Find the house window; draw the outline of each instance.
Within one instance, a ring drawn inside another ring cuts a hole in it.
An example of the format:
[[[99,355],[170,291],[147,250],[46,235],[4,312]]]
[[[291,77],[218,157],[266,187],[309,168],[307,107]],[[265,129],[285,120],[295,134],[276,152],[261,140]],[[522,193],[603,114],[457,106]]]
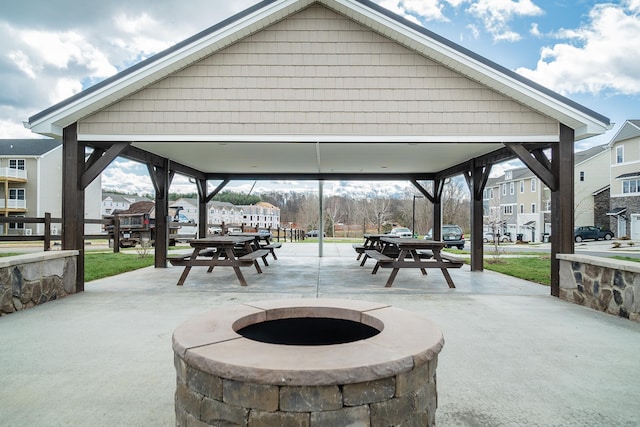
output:
[[[494,195],[492,187],[490,190],[489,188],[489,198],[492,199],[494,198]]]
[[[9,225],[9,229],[12,230],[19,230],[24,229],[24,223],[10,223]],[[24,217],[24,215],[9,215],[12,217]]]
[[[624,161],[624,146],[620,146],[616,147],[616,163],[623,163]]]
[[[523,214],[524,212],[524,204],[520,204],[520,213]]]
[[[622,184],[623,184],[623,193],[626,194],[639,193],[640,191],[640,179],[630,179],[628,180],[624,180]]]
[[[512,215],[513,213],[513,206],[511,205],[505,205],[503,208],[503,213],[506,215]]]
[[[9,159],[9,168],[14,169],[25,170],[25,160],[23,159]]]
[[[585,179],[585,173],[584,171],[580,171],[579,174],[579,181],[583,182]]]
[[[531,192],[536,192],[537,181],[536,178],[532,178],[531,181]]]
[[[524,193],[524,182],[522,179],[519,183],[520,189],[520,193]]]
[[[510,195],[516,194],[515,193],[515,183],[513,182],[511,182],[509,188],[510,186]]]
[[[550,200],[545,200],[545,211],[550,211],[551,209],[551,200],[549,199]]]
[[[9,199],[12,200],[25,200],[25,189],[9,189]]]
[[[506,196],[507,193],[506,192],[507,187],[506,183],[504,184],[502,184],[502,195],[505,196]]]
[[[536,205],[537,204],[533,203],[531,205],[531,213],[536,213]]]
[[[505,180],[511,180],[512,178],[512,171],[506,171],[505,174]]]

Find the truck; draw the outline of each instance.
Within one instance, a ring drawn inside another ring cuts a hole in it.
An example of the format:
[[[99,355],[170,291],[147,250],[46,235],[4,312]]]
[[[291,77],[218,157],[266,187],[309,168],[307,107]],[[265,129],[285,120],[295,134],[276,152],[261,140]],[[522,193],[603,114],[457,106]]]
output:
[[[130,248],[148,241],[150,245],[155,245],[155,203],[152,201],[140,201],[131,204],[129,208],[125,210],[114,210],[113,215],[106,218],[119,218],[120,226],[119,246],[122,248]],[[189,234],[180,233],[182,226],[180,221],[186,221],[184,215],[180,216],[181,207],[169,207],[169,214],[172,219],[169,226],[169,245],[174,246],[178,240],[191,238],[195,238],[197,227],[193,226],[189,226]],[[114,232],[114,225],[109,225],[104,228],[111,236]]]

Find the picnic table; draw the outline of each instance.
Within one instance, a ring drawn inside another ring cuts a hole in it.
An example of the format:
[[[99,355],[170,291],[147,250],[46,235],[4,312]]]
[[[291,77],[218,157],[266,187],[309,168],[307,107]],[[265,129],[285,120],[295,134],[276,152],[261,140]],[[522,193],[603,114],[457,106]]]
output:
[[[282,243],[278,242],[271,242],[272,234],[270,233],[248,232],[232,232],[227,235],[234,236],[241,236],[250,237],[254,238],[254,249],[267,249],[276,261],[278,259],[275,253],[275,249],[282,247]],[[268,266],[266,255],[263,259],[266,266]]]
[[[374,250],[385,253],[385,255],[392,256],[398,256],[398,249],[391,246],[385,246],[381,240],[382,237],[391,238],[397,238],[387,234],[364,234],[363,236],[365,240],[363,244],[354,244],[352,245],[358,254],[356,260],[360,259],[364,255],[360,264],[360,266],[364,266],[366,262],[370,257],[366,253],[367,250]]]
[[[173,266],[185,266],[177,284],[179,286],[183,285],[192,267],[197,266],[203,266],[208,267],[207,272],[212,272],[216,266],[233,268],[239,281],[242,286],[247,286],[247,283],[239,267],[244,267],[253,265],[258,273],[263,273],[256,259],[265,257],[269,254],[269,249],[259,249],[255,250],[251,243],[255,241],[255,238],[250,236],[216,236],[214,237],[188,240],[193,250],[191,254],[176,256],[170,256],[168,259]],[[239,246],[243,251],[236,251]]]
[[[445,246],[445,242],[429,240],[410,238],[381,237],[380,239],[383,244],[382,251],[372,249],[366,250],[365,254],[370,257],[376,259],[376,264],[371,274],[376,274],[379,268],[393,268],[385,286],[391,287],[398,273],[400,268],[419,268],[423,275],[427,275],[426,269],[431,268],[436,268],[440,269],[450,289],[451,288],[456,288],[448,271],[449,268],[459,268],[463,265],[462,261],[456,258],[442,253],[441,251]],[[385,247],[391,246],[398,249],[398,256],[390,256],[384,253]]]

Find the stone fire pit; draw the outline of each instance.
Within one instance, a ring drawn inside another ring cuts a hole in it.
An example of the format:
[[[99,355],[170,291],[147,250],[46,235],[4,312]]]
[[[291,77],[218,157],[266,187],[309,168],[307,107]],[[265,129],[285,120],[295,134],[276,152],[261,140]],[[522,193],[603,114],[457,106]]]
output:
[[[376,426],[400,425],[435,426],[437,357],[444,343],[442,332],[427,318],[380,303],[351,300],[317,299],[293,299],[264,301],[221,308],[184,322],[174,331],[173,340],[177,378],[176,401],[176,425],[302,426]]]

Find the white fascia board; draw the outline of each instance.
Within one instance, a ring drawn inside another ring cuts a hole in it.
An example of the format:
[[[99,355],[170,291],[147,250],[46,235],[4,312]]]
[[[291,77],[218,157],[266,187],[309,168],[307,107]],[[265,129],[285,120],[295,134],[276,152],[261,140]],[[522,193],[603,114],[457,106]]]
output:
[[[96,90],[79,99],[52,112],[33,123],[25,123],[25,127],[30,128],[33,132],[58,137],[62,136],[62,128],[122,98],[143,88],[148,85],[217,51],[232,44],[251,33],[257,31],[289,14],[308,6],[312,1],[283,0],[265,6],[252,14],[245,16],[213,33],[200,37],[188,45],[178,50],[170,52],[159,59],[142,68],[128,73],[112,83]]]
[[[505,143],[556,143],[560,140],[557,135],[545,135],[507,136],[503,135],[489,136],[454,136],[450,135],[434,136],[411,135],[407,136],[340,135],[216,135],[202,135],[182,134],[160,135],[114,135],[92,134],[82,134],[77,137],[81,141],[108,142],[185,142],[252,143],[257,142],[290,143],[396,143],[423,144],[448,143],[484,143],[488,144]]]
[[[573,128],[577,139],[604,133],[610,126],[528,85],[509,76],[490,66],[462,53],[455,49],[410,28],[389,17],[350,0],[323,0],[327,5],[331,5],[339,11],[371,28],[380,28],[373,23],[381,24],[383,28],[392,30],[393,34],[386,30],[383,34],[425,55],[470,78],[511,97],[528,106]],[[353,16],[353,11],[361,15],[361,20]]]

